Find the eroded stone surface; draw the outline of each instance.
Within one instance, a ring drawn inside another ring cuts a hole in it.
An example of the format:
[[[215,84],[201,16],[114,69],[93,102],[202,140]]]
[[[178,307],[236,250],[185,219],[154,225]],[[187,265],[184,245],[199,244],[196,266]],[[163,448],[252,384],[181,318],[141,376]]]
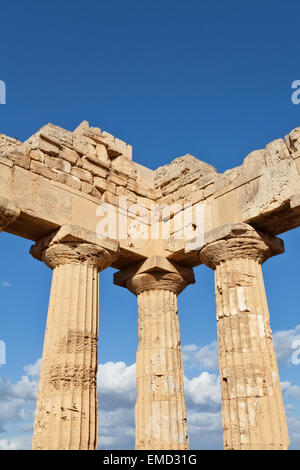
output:
[[[111,264],[118,255],[118,247],[113,247],[111,242],[100,244],[96,242],[95,235],[74,226],[66,226],[38,243],[31,251],[34,256],[43,261],[54,270],[51,292],[41,370],[33,439],[33,449],[56,449],[73,450],[96,449],[97,441],[97,372],[98,308],[99,303],[98,292],[98,272]]]
[[[33,447],[39,449],[95,449],[97,431],[95,375],[97,360],[98,310],[98,272],[110,265],[121,270],[115,277],[115,282],[137,294],[139,306],[139,348],[137,360],[138,399],[136,409],[136,447],[140,449],[184,449],[188,447],[177,305],[177,295],[194,280],[191,268],[203,262],[215,270],[220,367],[223,398],[223,417],[225,449],[288,448],[288,438],[260,265],[269,257],[283,252],[283,243],[275,236],[300,225],[300,128],[293,129],[284,139],[277,139],[246,156],[242,164],[221,174],[215,168],[191,155],[187,154],[154,171],[132,161],[132,147],[108,133],[84,121],[72,132],[49,123],[24,142],[0,134],[0,229],[36,241],[30,253],[53,269],[53,277],[35,425]],[[100,217],[98,210],[103,205],[118,216],[124,233],[110,233],[100,240],[95,231]],[[178,231],[178,222],[195,230],[203,230],[203,244],[189,249],[184,232]],[[191,221],[185,223],[184,212],[187,206],[195,210],[200,205],[204,208],[203,219],[198,211]],[[159,234],[156,238],[151,231],[152,220],[158,221]],[[146,236],[134,237],[137,230]],[[125,198],[125,206],[119,204]]]
[[[189,268],[172,265],[169,261],[161,257],[154,256],[141,265],[136,265],[115,275],[115,283],[122,286],[126,287],[137,296],[139,312],[138,321],[138,328],[139,344],[137,354],[137,401],[135,410],[136,432],[136,449],[188,449],[188,438],[186,409],[184,393],[182,359],[179,324],[177,308],[177,296],[190,282],[194,282],[193,271]]]
[[[12,202],[0,196],[0,231],[1,231],[16,219],[19,217],[20,213],[20,209]]]
[[[200,260],[215,270],[215,285],[217,309],[217,321],[219,352],[220,380],[222,391],[222,411],[225,449],[269,450],[276,449],[287,449],[289,444],[288,434],[276,358],[273,346],[269,315],[261,268],[261,263],[271,256],[278,253],[282,244],[276,240],[272,241],[270,237],[256,232],[253,228],[244,224],[236,224],[221,229],[210,236],[210,240],[200,252]]]

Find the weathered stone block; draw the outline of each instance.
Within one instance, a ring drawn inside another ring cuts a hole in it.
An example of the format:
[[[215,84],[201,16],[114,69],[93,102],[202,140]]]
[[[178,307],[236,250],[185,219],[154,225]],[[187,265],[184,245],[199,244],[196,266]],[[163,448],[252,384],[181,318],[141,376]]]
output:
[[[74,166],[71,170],[71,174],[76,177],[80,179],[82,181],[88,183],[92,183],[93,181],[93,177],[90,171],[81,168],[75,167]]]
[[[116,190],[117,197],[118,196],[122,196],[127,198],[127,200],[133,203],[136,203],[137,201],[137,196],[132,192],[122,186],[118,186]]]
[[[108,191],[114,194],[116,194],[116,188],[117,188],[116,184],[108,181],[102,178],[95,176],[94,179],[94,186],[102,192]]]
[[[87,194],[92,194],[93,190],[93,185],[89,183],[85,182],[83,182],[81,186],[81,191]]]
[[[55,144],[41,138],[39,142],[39,148],[41,151],[50,155],[58,156],[60,148],[59,145],[55,145]]]
[[[18,140],[4,135],[5,134],[0,134],[0,155],[4,155],[8,153],[14,148],[21,144],[22,143]]]
[[[40,175],[48,179],[51,179],[56,180],[55,173],[54,171],[53,171],[47,166],[39,161],[31,160],[30,169],[31,171]]]
[[[77,177],[71,175],[67,175],[66,184],[75,189],[80,190],[81,188],[82,183],[81,182]]]
[[[117,174],[110,173],[108,177],[108,181],[117,185],[118,186],[124,186],[124,188],[127,184],[127,180],[116,175]]]
[[[59,152],[59,157],[67,161],[72,165],[76,165],[77,161],[79,157],[78,153],[74,150],[72,150],[66,147],[63,147]]]
[[[86,146],[85,142],[82,141],[82,137],[80,135],[80,139],[74,136],[73,141],[73,150],[77,152],[78,154],[83,155],[85,154],[86,150]]]
[[[92,164],[88,161],[85,159],[82,160],[83,169],[84,169],[90,172],[95,176],[100,176],[98,177],[106,178],[107,176],[107,171],[105,168]]]
[[[42,163],[45,163],[45,155],[41,150],[37,149],[32,149],[29,154],[31,159],[39,161]]]
[[[56,169],[66,173],[70,173],[71,171],[71,164],[67,161],[59,158],[46,156],[45,159],[45,164],[49,167],[53,169]]]
[[[16,149],[7,155],[7,158],[13,162],[14,162],[14,164],[23,168],[28,169],[30,168],[30,163],[31,159],[30,159],[29,155],[24,154],[22,151],[18,151],[17,147]]]

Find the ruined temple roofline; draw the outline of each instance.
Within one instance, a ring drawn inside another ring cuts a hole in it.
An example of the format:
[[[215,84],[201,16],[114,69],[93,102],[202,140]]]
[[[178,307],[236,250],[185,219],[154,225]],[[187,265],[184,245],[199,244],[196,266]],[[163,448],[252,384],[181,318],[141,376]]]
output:
[[[300,146],[299,142],[300,128],[296,128],[283,139],[277,139],[267,144],[264,149],[255,150],[245,157],[242,165],[228,170],[221,174],[212,166],[189,154],[176,158],[170,163],[153,170],[132,161],[132,146],[97,127],[89,127],[88,121],[84,121],[72,132],[50,123],[44,126],[36,133],[23,143],[14,138],[0,134],[0,156],[11,158],[15,164],[22,166],[21,158],[15,158],[10,154],[15,150],[23,151],[23,149],[30,151],[38,149],[48,155],[65,159],[72,164],[76,157],[71,158],[68,152],[73,151],[77,152],[79,156],[89,154],[101,159],[102,155],[97,155],[93,146],[104,145],[107,150],[107,156],[117,170],[123,170],[126,175],[138,182],[141,186],[155,191],[144,192],[139,195],[164,203],[171,203],[181,199],[184,193],[198,192],[195,197],[200,201],[211,196],[217,197],[261,176],[266,169],[274,166],[285,160],[294,159],[299,171],[300,165]],[[66,149],[64,154],[59,155],[58,148]],[[61,168],[55,168],[48,162],[51,169],[61,170]],[[199,194],[199,190],[203,190],[203,194]],[[41,155],[40,161],[44,163]],[[194,202],[187,199],[186,202]]]
[[[132,147],[108,133],[89,126],[85,120],[72,132],[48,123],[23,143],[0,134],[0,195],[16,203],[21,209],[21,216],[8,227],[10,232],[34,240],[38,239],[75,218],[77,225],[89,230],[94,230],[96,225],[96,206],[100,203],[107,203],[119,209],[120,197],[126,197],[129,203],[140,207],[149,215],[153,209],[153,203],[177,207],[170,212],[170,219],[180,214],[186,203],[194,207],[200,203],[205,208],[204,232],[208,232],[222,225],[241,222],[251,224],[255,228],[271,235],[277,235],[300,225],[300,128],[293,129],[285,138],[272,141],[264,149],[256,150],[247,155],[241,166],[228,170],[221,174],[212,166],[189,154],[177,158],[167,165],[152,170],[132,161]],[[184,242],[174,243],[166,242],[160,250],[161,255],[193,265],[194,259],[187,261]],[[149,244],[130,240],[122,243],[131,256],[142,256]]]

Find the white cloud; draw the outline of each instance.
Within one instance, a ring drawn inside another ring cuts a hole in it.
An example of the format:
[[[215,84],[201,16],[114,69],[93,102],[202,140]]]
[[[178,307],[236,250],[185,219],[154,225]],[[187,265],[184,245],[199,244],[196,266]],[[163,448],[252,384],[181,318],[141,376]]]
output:
[[[291,398],[299,399],[300,401],[300,387],[296,385],[290,385],[292,384],[288,381],[285,381],[281,382],[281,387],[284,397]]]
[[[217,341],[212,341],[211,343],[202,347],[197,346],[193,344],[183,346],[182,350],[183,356],[184,365],[185,369],[195,368],[214,370],[218,370],[218,350]]]
[[[107,362],[107,363],[99,365],[98,372],[98,388],[101,394],[108,394],[115,393],[124,395],[125,394],[131,399],[135,399],[136,370],[136,365],[126,366],[125,362]]]
[[[187,416],[189,426],[189,433],[190,449],[222,449],[223,445],[222,430],[222,418],[221,411],[213,412],[196,412],[198,411],[188,409]]]
[[[3,281],[1,284],[2,287],[9,288],[12,286],[8,281]]]
[[[26,420],[25,405],[26,404],[25,400],[16,398],[8,398],[4,400],[1,399],[0,404],[0,433],[6,431],[6,426],[12,423],[18,423],[24,421],[25,418]]]
[[[3,401],[11,399],[15,399],[30,400],[35,401],[37,393],[38,385],[38,379],[31,380],[29,376],[23,375],[17,383],[13,384],[9,380],[5,379],[0,379],[0,399]]]
[[[115,443],[115,436],[109,436],[101,435],[100,440],[100,442],[98,446],[99,449],[111,449],[112,447]]]
[[[0,450],[20,450],[25,449],[23,450],[31,449],[31,435],[25,435],[23,436],[4,439],[0,439]]]
[[[134,405],[128,405],[128,408],[119,408],[115,410],[103,410],[100,405],[99,416],[99,428],[98,449],[134,449],[135,435],[134,410]]]
[[[123,362],[108,362],[104,364],[100,364],[98,370],[98,390],[100,409],[105,410],[114,410],[117,408],[126,408],[129,406],[133,406],[136,400],[136,365],[134,364],[128,366]]]
[[[33,365],[25,366],[24,369],[27,375],[22,375],[20,379],[15,383],[3,378],[0,379],[0,433],[6,431],[12,424],[16,424],[21,429],[25,427],[32,430],[32,425],[38,385],[38,378],[37,367],[39,360]],[[17,438],[13,438],[0,441],[0,450],[5,444],[10,448],[14,448],[21,442],[26,442]]]
[[[11,386],[12,394],[16,397],[22,398],[26,400],[31,400],[35,401],[37,395],[38,385],[38,380],[32,380],[27,376],[22,376],[20,380],[14,385]]]
[[[287,413],[294,410],[295,408],[293,405],[289,404],[285,404],[285,410]]]
[[[184,383],[186,399],[188,405],[193,406],[197,405],[200,408],[206,409],[219,408],[221,401],[221,393],[219,379],[217,375],[211,374],[208,372],[203,372],[197,377],[195,377],[190,380],[185,377]]]
[[[300,340],[300,325],[297,325],[294,329],[284,330],[278,331],[273,334],[274,347],[276,354],[278,362],[282,364],[284,363],[291,364],[292,357],[294,350],[292,347],[293,342],[296,340]]]
[[[17,424],[20,426],[28,424],[28,420],[32,422],[38,385],[38,380],[32,380],[27,376],[22,376],[18,382],[14,384],[6,379],[0,379],[0,433],[5,431],[11,424]]]
[[[30,364],[26,366],[24,366],[24,371],[25,369],[26,374],[32,377],[39,377],[40,373],[41,362],[41,358],[39,358],[34,364]]]
[[[136,364],[128,366],[123,362],[108,362],[99,365],[98,372],[99,421],[99,432],[98,447],[101,449],[134,449],[134,444],[135,427],[134,422],[134,406],[136,399]]]
[[[192,413],[188,413],[190,426],[192,428],[196,428],[200,429],[204,432],[216,431],[217,430],[222,430],[222,422],[221,411],[213,413],[209,413],[201,412],[203,413],[196,412]]]
[[[300,417],[298,416],[290,415],[290,413],[287,417],[287,421],[289,433],[290,441],[290,450],[295,449],[299,450],[300,448]]]

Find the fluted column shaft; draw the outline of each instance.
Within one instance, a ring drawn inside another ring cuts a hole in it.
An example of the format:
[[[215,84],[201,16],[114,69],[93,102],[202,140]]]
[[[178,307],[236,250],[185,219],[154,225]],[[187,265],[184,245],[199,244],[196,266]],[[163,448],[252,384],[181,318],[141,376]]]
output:
[[[136,450],[159,449],[188,449],[188,433],[184,390],[180,332],[177,305],[177,296],[190,281],[177,272],[160,271],[154,267],[152,272],[145,272],[141,269],[126,282],[126,287],[137,295],[138,305],[138,334],[139,340],[136,365],[137,383],[137,400],[135,408],[136,438]]]
[[[45,248],[40,256],[53,270],[53,275],[43,352],[32,447],[36,450],[48,449],[81,450],[94,450],[97,445],[97,370],[98,360],[97,355],[99,298],[98,291],[99,270],[110,263],[111,255],[104,249],[96,245],[77,242],[55,243]]]
[[[98,275],[97,268],[84,264],[75,264],[71,263],[54,268],[44,347],[33,443],[33,449],[95,449],[97,440],[97,389],[96,385],[97,365],[98,311]]]
[[[141,292],[138,296],[139,318],[138,322],[139,342],[137,354],[137,401],[135,410],[136,420],[136,449],[188,449],[188,438],[185,401],[184,396],[183,374],[180,335],[177,307],[177,294],[171,291],[155,289]]]
[[[258,233],[248,226],[243,226],[236,232],[230,232],[227,238],[208,244],[200,254],[200,259],[215,270],[215,286],[216,292],[220,377],[222,392],[222,411],[225,449],[287,449],[289,442],[285,415],[276,358],[273,345],[268,308],[261,267],[263,261],[275,253],[271,251],[278,241]]]

